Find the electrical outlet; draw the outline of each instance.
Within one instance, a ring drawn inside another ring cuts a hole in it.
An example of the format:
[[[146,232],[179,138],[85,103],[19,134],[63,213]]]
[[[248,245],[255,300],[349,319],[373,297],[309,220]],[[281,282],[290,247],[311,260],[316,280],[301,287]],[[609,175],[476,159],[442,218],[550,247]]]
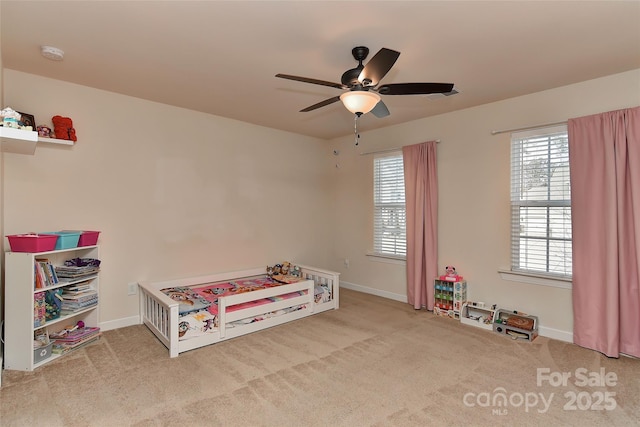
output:
[[[344,258],[346,259],[344,259],[344,264],[346,268],[349,268],[350,264],[350,263],[349,259]]]
[[[138,284],[137,282],[133,282],[128,284],[128,295],[136,295],[137,293],[138,288]]]

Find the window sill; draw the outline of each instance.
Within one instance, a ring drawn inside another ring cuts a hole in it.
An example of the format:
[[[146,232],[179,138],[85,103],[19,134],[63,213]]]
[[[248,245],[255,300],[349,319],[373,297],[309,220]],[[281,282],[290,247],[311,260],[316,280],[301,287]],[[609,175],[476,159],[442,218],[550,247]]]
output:
[[[502,279],[506,280],[531,284],[539,285],[572,290],[572,283],[571,279],[566,279],[560,278],[521,272],[517,272],[509,270],[499,269],[498,271]]]
[[[402,256],[396,256],[369,252],[365,254],[371,261],[402,265],[406,265],[406,257]]]

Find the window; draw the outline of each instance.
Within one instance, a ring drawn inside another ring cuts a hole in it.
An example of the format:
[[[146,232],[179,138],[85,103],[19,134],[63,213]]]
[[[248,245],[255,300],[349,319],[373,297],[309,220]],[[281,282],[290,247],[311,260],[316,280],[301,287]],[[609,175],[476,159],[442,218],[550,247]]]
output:
[[[374,159],[374,254],[402,258],[406,257],[406,216],[403,159],[402,154],[398,152],[379,156]]]
[[[557,126],[512,134],[511,153],[511,271],[535,274],[547,274],[569,279],[572,274],[572,243],[568,138],[566,126]]]

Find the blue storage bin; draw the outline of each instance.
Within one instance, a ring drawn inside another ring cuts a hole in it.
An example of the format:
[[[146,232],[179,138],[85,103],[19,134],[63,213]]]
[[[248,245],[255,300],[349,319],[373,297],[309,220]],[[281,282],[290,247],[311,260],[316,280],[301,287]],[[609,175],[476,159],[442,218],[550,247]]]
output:
[[[47,234],[58,235],[58,237],[54,250],[77,248],[80,235],[83,234],[79,231],[59,231],[57,232],[51,232],[39,233],[42,234]]]

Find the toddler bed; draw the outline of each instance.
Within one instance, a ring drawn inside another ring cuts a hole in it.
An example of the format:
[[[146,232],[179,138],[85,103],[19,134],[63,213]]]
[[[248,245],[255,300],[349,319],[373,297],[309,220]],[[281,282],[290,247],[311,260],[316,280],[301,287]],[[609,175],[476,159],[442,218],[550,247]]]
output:
[[[145,324],[169,350],[170,357],[177,357],[180,353],[333,309],[337,309],[339,305],[339,273],[299,264],[301,275],[291,283],[279,283],[266,276],[265,267],[240,271],[158,282],[145,281],[139,282],[141,323]]]

